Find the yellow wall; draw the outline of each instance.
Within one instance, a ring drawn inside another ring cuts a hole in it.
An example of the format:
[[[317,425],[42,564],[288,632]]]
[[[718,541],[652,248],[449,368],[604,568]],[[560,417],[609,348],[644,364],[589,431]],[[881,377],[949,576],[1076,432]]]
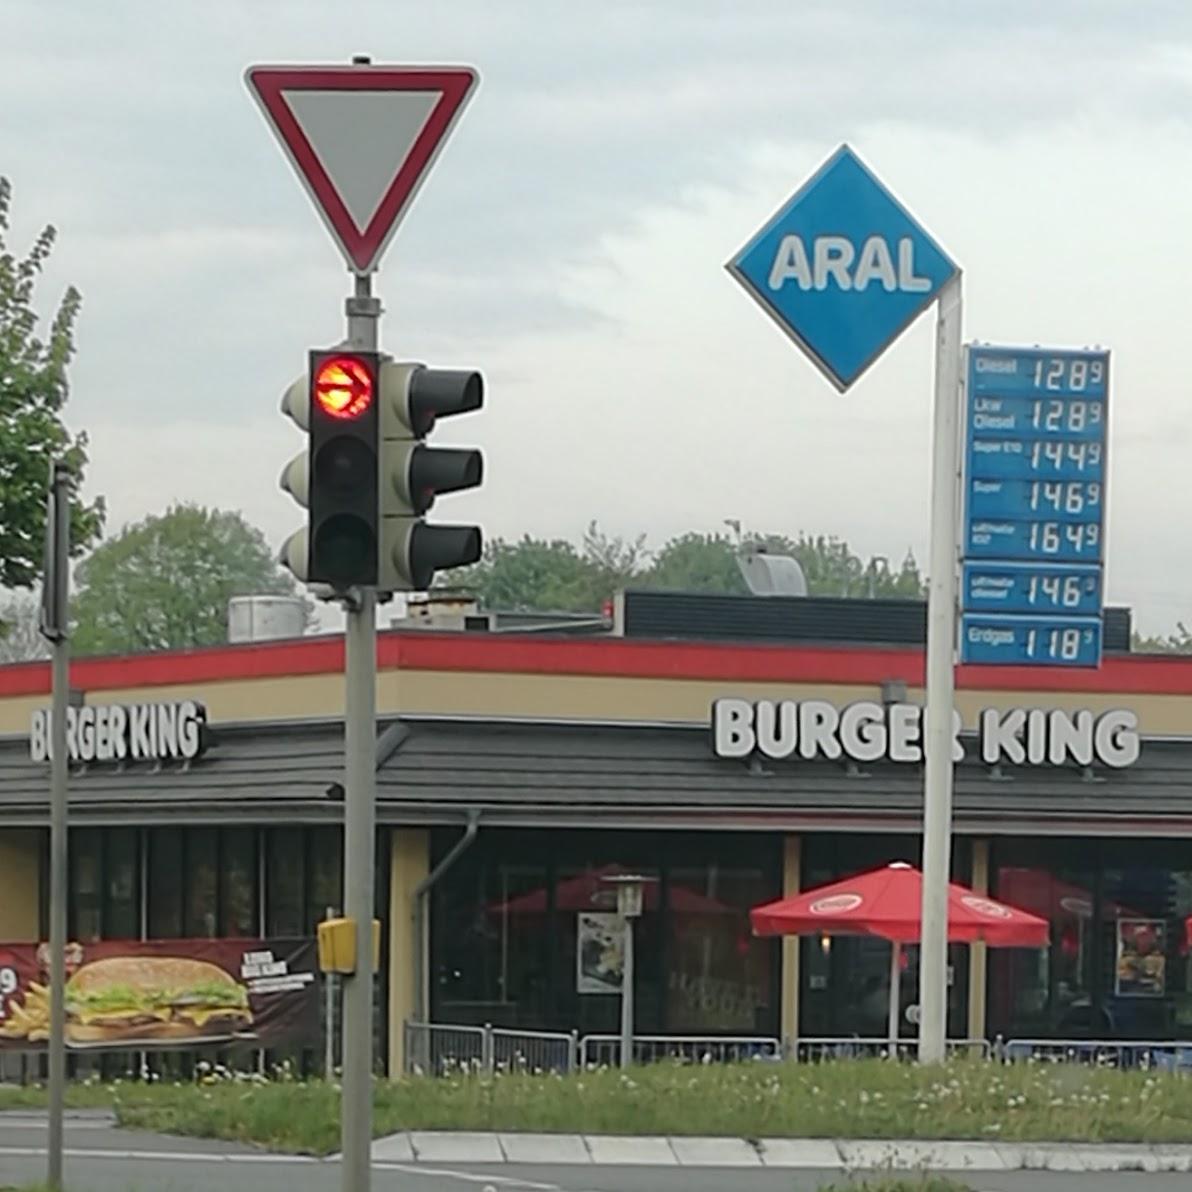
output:
[[[985,1037],[987,998],[987,945],[980,942],[969,945],[969,977],[968,1038],[979,1039]],[[989,840],[976,838],[973,842],[971,888],[978,894],[989,894]]]
[[[39,901],[40,833],[35,829],[0,829],[0,941],[17,942],[36,942],[39,935]]]
[[[787,936],[782,939],[781,1020],[781,1034],[784,1039],[795,1040],[799,1033],[799,954],[800,936]],[[783,897],[788,897],[799,893],[801,889],[801,837],[792,834],[784,839]]]
[[[671,722],[708,724],[712,701],[730,694],[744,698],[821,698],[840,705],[880,695],[873,685],[797,684],[593,676],[414,670],[381,672],[378,682],[378,711],[391,715],[399,708],[410,713]],[[212,723],[336,717],[343,714],[343,684],[341,675],[305,675],[102,691],[86,694],[88,703],[108,703],[196,699],[204,703]],[[1148,735],[1187,735],[1192,724],[1192,696],[1124,695],[1060,692],[986,692],[961,690],[955,700],[968,728],[975,728],[979,712],[987,707],[1033,706],[1095,710],[1127,706],[1139,716],[1141,730]],[[32,711],[49,703],[45,698],[0,698],[0,734],[28,734]],[[911,687],[907,698],[922,703],[923,690]]]
[[[412,961],[416,946],[413,920],[415,888],[429,875],[430,833],[424,829],[402,829],[393,830],[392,841],[390,895],[389,1054],[388,1072],[394,1076],[400,1075],[404,1067],[404,1024],[415,1010],[415,975]],[[429,989],[429,969],[425,949],[423,955],[423,995],[425,1000]]]

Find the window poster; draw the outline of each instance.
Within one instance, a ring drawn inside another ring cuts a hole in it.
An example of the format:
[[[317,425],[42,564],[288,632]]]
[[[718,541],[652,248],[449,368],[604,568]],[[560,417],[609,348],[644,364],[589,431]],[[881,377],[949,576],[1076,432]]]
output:
[[[1164,997],[1166,993],[1166,924],[1162,919],[1117,919],[1116,995],[1120,997]]]
[[[577,916],[577,992],[581,994],[616,994],[621,991],[624,969],[624,929],[620,917],[616,913],[598,912],[580,912]]]

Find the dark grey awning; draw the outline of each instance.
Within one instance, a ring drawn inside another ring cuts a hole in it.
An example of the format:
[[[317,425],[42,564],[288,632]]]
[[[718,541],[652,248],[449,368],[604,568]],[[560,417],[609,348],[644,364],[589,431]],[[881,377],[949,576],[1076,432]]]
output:
[[[378,771],[378,820],[393,823],[459,823],[475,807],[491,825],[681,826],[710,829],[763,828],[916,831],[922,807],[922,769],[883,762],[860,769],[832,762],[746,762],[716,759],[706,727],[512,722],[410,718],[403,733],[381,734],[392,749]],[[71,774],[70,804],[73,823],[338,822],[343,806],[326,792],[342,779],[342,727],[335,723],[289,723],[214,728],[208,752],[192,763],[126,767],[96,764]],[[1145,741],[1139,762],[1126,770],[1008,767],[998,776],[976,762],[956,767],[955,818],[959,832],[1192,835],[1192,741]],[[31,763],[26,740],[0,739],[0,825],[48,823],[48,765]]]
[[[336,724],[289,724],[210,727],[207,752],[192,762],[130,763],[122,768],[110,762],[71,767],[69,805],[72,823],[113,822],[159,823],[194,822],[261,822],[284,816],[296,822],[337,820],[342,816],[341,806],[324,795],[329,786],[342,778],[342,728]],[[0,739],[0,823],[48,823],[49,764],[31,762],[26,739]]]

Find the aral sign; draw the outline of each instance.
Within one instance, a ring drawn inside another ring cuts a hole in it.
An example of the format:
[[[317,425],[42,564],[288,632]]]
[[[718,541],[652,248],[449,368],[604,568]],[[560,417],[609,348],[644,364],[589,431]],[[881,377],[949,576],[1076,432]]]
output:
[[[882,761],[917,763],[923,762],[923,709],[916,704],[858,701],[840,709],[824,700],[784,701],[726,698],[715,701],[712,710],[713,745],[717,758],[746,758],[756,753],[772,759],[835,760],[846,758],[861,763]],[[977,724],[979,759],[986,764],[1103,766],[1124,769],[1138,760],[1141,747],[1136,714],[1124,709],[1103,711],[1024,708],[982,710]],[[960,713],[953,712],[953,760],[960,762],[966,758]]]
[[[66,729],[68,757],[72,763],[92,762],[189,760],[198,757],[204,748],[206,715],[202,705],[190,700],[173,703],[122,705],[88,705],[68,708]],[[30,737],[30,755],[34,762],[50,760],[50,711],[39,708],[33,715]]]

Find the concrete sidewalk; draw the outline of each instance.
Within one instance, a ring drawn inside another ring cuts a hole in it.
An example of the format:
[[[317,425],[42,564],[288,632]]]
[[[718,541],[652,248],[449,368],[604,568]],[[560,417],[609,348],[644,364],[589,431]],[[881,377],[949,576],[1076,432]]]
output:
[[[989,1172],[1040,1171],[1065,1172],[1192,1172],[1192,1145],[1020,1144],[991,1142],[696,1138],[414,1131],[395,1134],[373,1142],[373,1160],[398,1163],[637,1166],[742,1168],[757,1167],[851,1171],[910,1170]]]

